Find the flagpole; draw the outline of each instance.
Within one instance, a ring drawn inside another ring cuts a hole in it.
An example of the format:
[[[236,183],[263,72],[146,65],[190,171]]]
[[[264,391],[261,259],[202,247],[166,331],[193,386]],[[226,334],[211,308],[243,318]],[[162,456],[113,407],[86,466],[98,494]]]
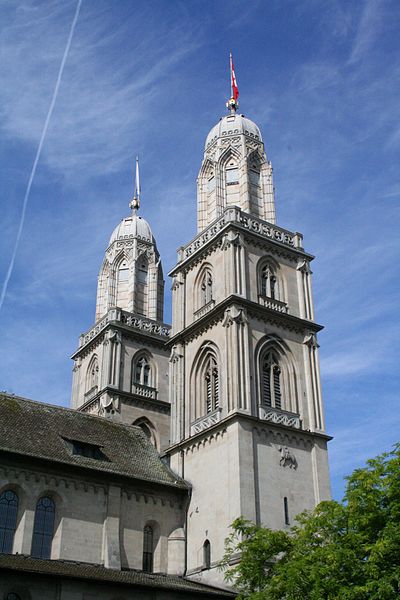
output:
[[[129,206],[132,210],[132,212],[134,215],[139,208],[140,206],[140,187],[139,164],[139,159],[137,155],[136,157],[135,180],[134,195],[132,200],[130,201]]]
[[[230,81],[231,97],[233,97],[233,92],[232,75],[232,52],[230,52]]]
[[[232,52],[231,50],[229,55],[230,71],[230,80],[231,94],[230,98],[226,104],[229,111],[230,109],[231,114],[235,114],[239,104],[238,99],[239,94],[233,62]]]

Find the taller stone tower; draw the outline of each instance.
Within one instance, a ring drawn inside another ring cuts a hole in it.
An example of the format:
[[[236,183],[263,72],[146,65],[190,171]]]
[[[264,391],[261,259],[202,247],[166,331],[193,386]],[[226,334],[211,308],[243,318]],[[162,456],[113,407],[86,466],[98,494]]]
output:
[[[173,469],[191,483],[193,488],[187,523],[187,574],[213,582],[222,582],[222,574],[217,570],[231,522],[240,515],[272,528],[287,528],[298,513],[330,497],[327,450],[320,382],[317,335],[322,327],[314,321],[310,263],[314,257],[303,249],[302,235],[275,225],[275,206],[271,164],[267,158],[261,134],[256,124],[236,111],[237,105],[231,100],[229,113],[215,125],[207,136],[203,160],[198,177],[198,235],[178,251],[178,262],[173,271],[173,326],[170,345],[171,446],[168,451]]]
[[[78,350],[72,357],[75,363],[73,373],[72,408],[141,426],[158,450],[164,449],[169,444],[170,406],[168,398],[168,351],[165,345],[170,333],[170,326],[163,323],[164,280],[161,262],[154,237],[147,221],[138,214],[139,205],[138,164],[136,194],[130,205],[132,214],[122,220],[112,233],[99,274],[97,295],[95,324],[88,332],[80,336]]]

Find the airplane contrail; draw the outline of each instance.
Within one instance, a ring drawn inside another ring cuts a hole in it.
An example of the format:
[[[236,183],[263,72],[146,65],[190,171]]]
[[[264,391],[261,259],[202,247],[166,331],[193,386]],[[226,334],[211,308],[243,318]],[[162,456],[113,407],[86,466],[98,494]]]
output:
[[[6,295],[9,282],[13,271],[15,260],[19,245],[24,223],[26,210],[31,189],[40,156],[49,124],[57,97],[64,68],[70,48],[72,39],[80,11],[82,0],[78,0],[73,20],[71,26],[67,42],[61,62],[53,94],[42,132],[32,168],[23,200],[22,210],[17,234],[12,255],[2,288],[0,299],[0,311]]]

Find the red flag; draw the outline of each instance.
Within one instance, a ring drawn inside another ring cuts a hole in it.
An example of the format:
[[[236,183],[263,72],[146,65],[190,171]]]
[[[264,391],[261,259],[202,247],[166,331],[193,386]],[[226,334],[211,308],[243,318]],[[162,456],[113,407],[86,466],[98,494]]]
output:
[[[232,53],[230,53],[230,63],[231,81],[232,97],[233,97],[236,102],[238,100],[239,94],[234,67],[232,56]]]

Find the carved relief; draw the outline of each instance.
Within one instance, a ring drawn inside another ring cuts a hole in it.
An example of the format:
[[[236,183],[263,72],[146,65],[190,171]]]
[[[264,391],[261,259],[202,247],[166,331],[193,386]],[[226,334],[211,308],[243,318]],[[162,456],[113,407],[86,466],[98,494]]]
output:
[[[288,447],[286,446],[282,446],[278,448],[281,455],[281,457],[279,463],[282,467],[288,467],[295,470],[298,468],[298,464],[296,459],[293,453],[289,451]]]
[[[235,323],[238,324],[244,324],[249,323],[244,309],[240,308],[235,305],[225,310],[223,322],[222,323],[223,327],[228,327]]]

